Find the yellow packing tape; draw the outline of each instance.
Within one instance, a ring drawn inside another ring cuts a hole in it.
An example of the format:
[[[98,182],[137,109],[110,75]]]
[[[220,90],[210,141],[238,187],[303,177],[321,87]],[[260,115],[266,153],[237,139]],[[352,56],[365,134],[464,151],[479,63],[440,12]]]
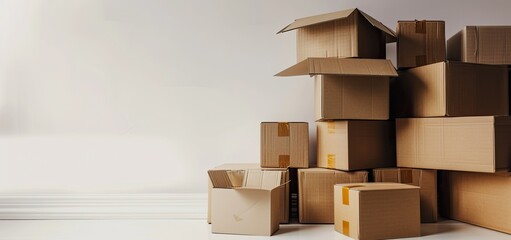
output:
[[[289,124],[290,123],[284,122],[279,122],[278,125],[278,136],[281,137],[289,136],[290,135]]]
[[[342,233],[347,236],[351,235],[350,234],[350,232],[349,229],[350,231],[349,221],[347,221],[343,220],[342,223]]]
[[[279,168],[288,168],[290,165],[290,156],[288,155],[279,155]]]
[[[327,168],[335,168],[336,166],[336,155],[334,154],[327,154]]]

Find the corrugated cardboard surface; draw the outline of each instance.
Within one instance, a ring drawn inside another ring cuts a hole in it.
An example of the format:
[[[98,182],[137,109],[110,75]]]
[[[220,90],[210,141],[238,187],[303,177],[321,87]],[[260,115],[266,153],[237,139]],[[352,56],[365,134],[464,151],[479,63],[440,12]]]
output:
[[[368,182],[368,171],[347,172],[318,168],[312,168],[308,169],[298,169],[299,185],[299,223],[334,223],[334,205],[333,188],[335,184],[342,183],[353,183]]]
[[[509,48],[511,36],[511,26],[466,26],[465,28],[450,38],[447,42],[447,56],[449,60],[468,62],[490,64],[502,64],[507,65],[511,64],[511,48]]]
[[[280,223],[289,223],[289,213],[290,209],[289,202],[289,196],[290,188],[288,183],[279,191],[281,196],[280,219]],[[214,170],[239,170],[260,169],[260,164],[254,163],[228,163],[230,164],[225,164],[215,167]],[[212,182],[208,177],[208,211],[207,222],[211,224],[211,205],[212,197],[211,192],[213,188]],[[273,168],[269,169],[262,169],[266,171],[282,171],[282,176],[281,185],[289,181],[289,173],[288,169],[282,168]]]
[[[507,171],[510,167],[511,151],[509,147],[511,143],[511,117],[503,116],[481,116],[483,117],[423,118],[410,118],[396,119],[397,163],[397,167],[402,167],[481,172]]]
[[[280,31],[279,33],[297,29],[297,61],[299,62],[310,57],[350,57],[373,58],[385,59],[386,55],[386,49],[385,42],[395,42],[395,33],[380,22],[363,12],[357,9],[346,10],[298,19]]]
[[[309,146],[308,123],[300,122],[284,122],[280,123],[274,122],[263,122],[261,125],[261,167],[267,167],[272,168],[276,167],[285,168],[289,167],[298,168],[308,168]]]
[[[399,21],[397,28],[398,41],[397,42],[397,64],[398,68],[405,68],[414,67],[445,61],[446,57],[445,28],[445,21],[426,21],[428,20],[416,21]]]
[[[395,114],[400,117],[426,117],[449,116],[475,116],[498,115],[509,115],[508,71],[505,67],[501,66],[455,62],[442,62],[401,71],[399,78],[394,80],[392,84],[393,99]]]
[[[248,235],[262,235],[269,236],[279,229],[279,223],[281,211],[281,192],[284,186],[280,184],[283,180],[283,173],[280,171],[269,171],[258,169],[251,169],[247,170],[209,170],[208,172],[213,188],[211,192],[212,199],[211,204],[211,217],[212,223],[211,228],[213,233],[239,234]]]
[[[480,226],[504,232],[511,234],[511,207],[509,207],[511,196],[511,176],[502,176],[498,174],[459,172],[453,172],[443,171],[439,173],[440,189],[440,208],[442,216]]]
[[[335,230],[352,238],[359,239],[384,239],[393,238],[416,237],[420,236],[420,223],[419,188],[411,185],[395,183],[361,183],[357,184],[335,184],[334,192]]]
[[[373,121],[349,120],[347,121],[317,122],[317,132],[318,154],[317,163],[319,167],[343,170],[347,171],[395,166],[394,121]]]
[[[398,168],[385,168],[381,169],[373,169],[374,182],[389,182],[409,184],[420,187],[421,222],[428,223],[437,222],[438,216],[437,189],[437,171],[435,170],[418,169]]]
[[[322,75],[330,74],[348,76],[378,76],[397,77],[398,75],[390,60],[376,59],[363,59],[349,58],[345,59],[331,58],[308,58],[280,72],[276,76],[286,77],[287,76],[312,75]]]

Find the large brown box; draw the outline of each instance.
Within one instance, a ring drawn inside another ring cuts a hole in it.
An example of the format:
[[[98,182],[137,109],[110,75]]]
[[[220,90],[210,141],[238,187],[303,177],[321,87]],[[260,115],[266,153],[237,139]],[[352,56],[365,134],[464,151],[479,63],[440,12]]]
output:
[[[326,58],[309,58],[277,74],[279,76],[316,75],[315,82],[315,119],[320,120],[351,119],[384,120],[389,119],[389,78],[398,76],[393,64],[389,60],[371,59],[348,59]]]
[[[254,163],[228,163],[216,167],[211,170],[223,170],[236,171],[245,170],[243,171],[252,170],[277,171],[280,171],[283,177],[281,184],[283,184],[290,181],[289,169],[283,168],[261,168],[260,164]],[[280,193],[280,199],[281,203],[280,212],[280,223],[289,223],[290,213],[290,184],[286,184],[283,188],[279,189]],[[211,223],[212,196],[212,192],[213,186],[211,181],[208,177],[208,203],[207,222]]]
[[[297,29],[297,63],[311,57],[348,57],[371,58],[386,59],[386,43],[392,42],[396,42],[396,36],[394,32],[375,19],[363,12],[357,9],[350,9],[341,11],[298,19],[277,33],[285,32]]]
[[[407,68],[414,67],[445,61],[446,59],[445,23],[444,21],[432,21],[428,20],[416,21],[398,21],[397,32],[397,68]]]
[[[382,168],[382,169],[373,169],[374,182],[389,182],[409,184],[420,187],[420,198],[421,218],[421,222],[426,223],[432,223],[437,222],[438,218],[437,188],[437,170],[420,169],[398,168]]]
[[[384,239],[414,237],[420,237],[420,224],[419,187],[397,183],[359,183],[357,184],[337,184],[334,188],[334,202],[335,230],[345,235],[355,239]]]
[[[449,60],[467,62],[489,64],[500,64],[507,65],[511,64],[511,49],[509,46],[509,39],[511,39],[511,26],[467,26],[450,38],[447,42],[447,59]]]
[[[454,62],[441,62],[398,72],[400,76],[392,82],[393,102],[393,108],[397,117],[430,117],[453,116],[474,116],[509,115],[508,82],[508,70],[503,66]]]
[[[311,168],[307,169],[298,169],[299,195],[299,223],[334,223],[334,194],[333,189],[335,184],[344,183],[355,183],[368,182],[368,171],[345,172],[336,170],[317,168]]]
[[[505,176],[498,174],[441,171],[439,180],[440,204],[440,214],[445,217],[472,224],[511,234],[511,207],[509,206],[511,198],[511,176]]]
[[[263,122],[261,125],[261,167],[266,168],[285,168],[289,167],[296,168],[308,168],[309,160],[309,144],[308,123],[304,122]]]
[[[511,117],[505,116],[482,116],[480,117],[463,117],[421,118],[412,118],[396,119],[397,163],[398,167],[420,168],[444,170],[479,172],[496,172],[510,170],[511,164]]]
[[[345,121],[317,122],[317,136],[318,152],[317,163],[318,167],[335,169],[347,171],[395,166],[395,141],[394,143],[395,130],[393,121],[376,121],[349,120]]]

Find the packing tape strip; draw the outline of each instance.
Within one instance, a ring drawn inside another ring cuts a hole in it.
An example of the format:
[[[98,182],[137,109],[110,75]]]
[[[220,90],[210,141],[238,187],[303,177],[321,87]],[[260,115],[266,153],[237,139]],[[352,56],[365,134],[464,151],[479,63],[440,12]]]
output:
[[[278,136],[281,137],[289,136],[290,135],[289,124],[290,123],[284,122],[279,122],[278,125]]]
[[[327,168],[335,168],[336,166],[336,155],[334,154],[327,154]]]
[[[288,155],[279,155],[279,168],[288,168],[290,165],[290,156]]]
[[[342,189],[342,201],[343,205],[349,205],[349,190],[352,188],[357,187],[361,187],[364,185],[352,185],[350,186],[344,186]]]
[[[425,20],[419,21],[416,20],[415,23],[415,32],[418,33],[426,33],[426,22]]]
[[[399,172],[399,182],[402,183],[408,184],[413,183],[412,169],[400,169]]]
[[[329,121],[328,123],[327,121],[327,125],[328,133],[330,134],[334,134],[335,132],[335,122],[331,121]]]
[[[347,221],[343,220],[342,223],[342,234],[347,235],[345,236],[349,236],[350,234],[350,226],[349,221]]]

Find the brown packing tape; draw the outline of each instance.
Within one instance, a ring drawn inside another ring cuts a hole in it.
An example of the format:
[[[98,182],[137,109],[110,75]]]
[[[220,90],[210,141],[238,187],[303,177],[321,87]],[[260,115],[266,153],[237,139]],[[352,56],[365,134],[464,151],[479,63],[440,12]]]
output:
[[[290,156],[288,155],[279,155],[279,168],[288,168],[290,165]]]
[[[422,66],[427,64],[427,60],[426,55],[418,55],[414,58],[417,58],[415,59],[416,63],[416,66]]]
[[[290,135],[289,124],[290,123],[284,122],[279,122],[278,125],[278,136],[281,137],[285,137]]]
[[[424,33],[425,35],[426,31],[426,22],[425,20],[419,21],[416,20],[415,23],[415,29],[416,27],[415,32],[418,33]]]
[[[350,226],[349,221],[347,221],[343,220],[342,223],[342,233],[347,236],[351,235],[350,234],[350,228],[349,230]]]
[[[327,168],[335,168],[336,166],[336,155],[334,154],[327,154]]]
[[[402,183],[408,184],[413,183],[413,179],[412,170],[410,169],[401,169],[398,174],[399,174],[399,178],[401,184]]]
[[[351,186],[344,186],[342,189],[342,201],[343,205],[349,205],[349,190],[352,188],[357,187],[361,187],[364,185],[353,185]]]

